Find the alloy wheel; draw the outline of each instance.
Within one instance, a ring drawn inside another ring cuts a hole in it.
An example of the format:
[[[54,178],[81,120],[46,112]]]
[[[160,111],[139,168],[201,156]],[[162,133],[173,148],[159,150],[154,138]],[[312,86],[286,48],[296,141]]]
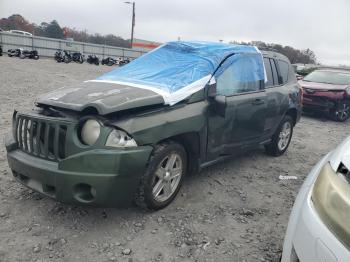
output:
[[[290,140],[292,129],[291,123],[289,122],[285,122],[283,125],[279,134],[278,143],[278,147],[280,151],[281,151],[285,150],[288,145],[288,144]]]
[[[179,154],[175,153],[171,153],[165,157],[160,163],[155,173],[152,189],[152,194],[155,200],[159,202],[163,202],[168,200],[175,192],[180,183],[183,172],[183,165],[182,160]]]
[[[342,105],[341,103],[335,112],[336,117],[340,120],[342,121],[347,119],[348,117],[349,119],[350,111],[350,105],[346,103],[342,103]]]

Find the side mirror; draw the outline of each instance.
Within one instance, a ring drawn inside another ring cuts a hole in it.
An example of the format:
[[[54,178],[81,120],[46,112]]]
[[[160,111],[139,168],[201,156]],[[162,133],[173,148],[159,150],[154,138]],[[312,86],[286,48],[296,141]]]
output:
[[[207,94],[209,98],[215,98],[216,96],[217,91],[216,87],[216,83],[212,84],[209,84],[208,87]]]
[[[208,85],[207,94],[208,98],[210,98],[212,108],[214,109],[215,113],[222,117],[225,117],[226,107],[226,97],[221,95],[217,95],[217,87],[215,82],[214,84],[210,84]]]
[[[217,95],[214,99],[213,105],[214,107],[215,112],[220,116],[223,117],[225,117],[226,113],[226,98],[225,96]]]

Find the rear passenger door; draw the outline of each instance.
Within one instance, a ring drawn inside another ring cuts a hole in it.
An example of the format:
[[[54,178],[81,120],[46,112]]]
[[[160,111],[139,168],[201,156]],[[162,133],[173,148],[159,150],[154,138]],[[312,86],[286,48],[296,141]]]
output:
[[[267,108],[265,126],[266,133],[268,137],[271,137],[272,135],[278,127],[285,113],[288,109],[289,103],[289,98],[288,89],[286,85],[288,81],[289,68],[289,64],[282,60],[280,60],[274,57],[265,56],[264,61],[267,77],[267,81],[265,84],[265,88],[267,100]]]

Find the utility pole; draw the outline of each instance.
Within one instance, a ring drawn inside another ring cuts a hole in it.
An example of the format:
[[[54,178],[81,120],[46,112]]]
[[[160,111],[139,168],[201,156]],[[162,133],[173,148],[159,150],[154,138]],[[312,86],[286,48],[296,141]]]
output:
[[[123,3],[130,4],[132,5],[132,21],[131,36],[130,45],[132,46],[130,46],[132,49],[133,45],[134,35],[135,19],[135,2],[132,2],[128,1]]]

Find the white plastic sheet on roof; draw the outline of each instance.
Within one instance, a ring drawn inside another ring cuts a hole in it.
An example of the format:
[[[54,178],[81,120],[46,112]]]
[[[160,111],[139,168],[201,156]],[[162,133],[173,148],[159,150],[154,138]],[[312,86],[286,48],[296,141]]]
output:
[[[232,45],[220,43],[196,42],[191,42],[178,41],[167,43],[148,53],[134,60],[128,64],[103,75],[92,81],[107,82],[121,84],[150,90],[160,94],[163,98],[165,104],[173,105],[204,88],[215,72],[214,77],[218,77],[223,71],[233,63],[240,63],[242,57],[249,57],[249,63],[241,63],[242,73],[239,75],[240,81],[258,81],[266,79],[264,65],[261,53],[256,47],[241,45]],[[248,75],[243,72],[250,72]],[[220,62],[222,64],[219,68]]]

